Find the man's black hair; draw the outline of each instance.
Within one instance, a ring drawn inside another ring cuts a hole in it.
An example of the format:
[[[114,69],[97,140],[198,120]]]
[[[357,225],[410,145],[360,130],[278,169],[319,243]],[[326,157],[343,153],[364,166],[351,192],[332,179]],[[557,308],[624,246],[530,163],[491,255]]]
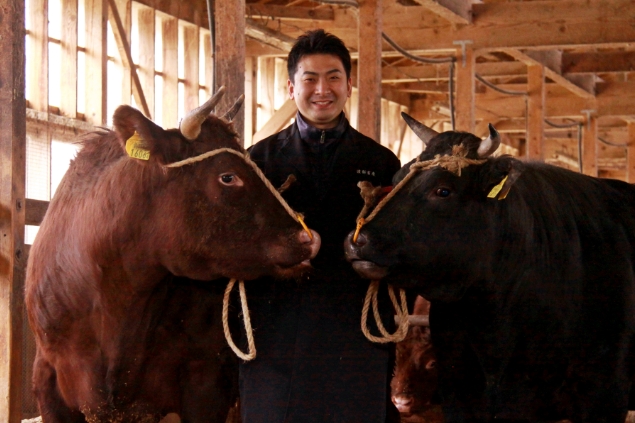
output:
[[[287,67],[289,79],[294,83],[294,77],[297,70],[297,65],[303,56],[315,54],[327,54],[336,56],[340,59],[345,70],[347,79],[350,78],[351,68],[351,59],[350,54],[343,41],[335,35],[326,32],[322,29],[316,29],[305,33],[299,37],[289,53],[288,58]]]

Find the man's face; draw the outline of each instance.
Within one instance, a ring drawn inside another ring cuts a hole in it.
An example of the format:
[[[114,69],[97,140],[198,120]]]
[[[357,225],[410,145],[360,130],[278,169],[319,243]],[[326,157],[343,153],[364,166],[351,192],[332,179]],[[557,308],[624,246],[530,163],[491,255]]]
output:
[[[294,81],[288,80],[289,97],[293,99],[306,122],[319,129],[325,129],[335,127],[338,122],[338,118],[345,105],[347,98],[351,96],[352,84],[351,79],[346,77],[346,73],[341,61],[337,56],[328,54],[304,55],[298,63]]]

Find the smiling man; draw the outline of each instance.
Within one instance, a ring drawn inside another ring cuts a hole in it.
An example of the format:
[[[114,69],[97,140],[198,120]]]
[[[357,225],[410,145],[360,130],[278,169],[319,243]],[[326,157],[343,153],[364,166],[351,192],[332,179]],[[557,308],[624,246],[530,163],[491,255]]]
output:
[[[369,281],[361,279],[345,260],[343,242],[348,232],[355,228],[357,216],[364,205],[357,182],[368,181],[375,185],[389,186],[394,173],[400,168],[399,160],[391,151],[351,127],[342,109],[352,91],[350,54],[340,39],[322,30],[315,30],[300,36],[288,56],[288,91],[298,108],[295,122],[283,131],[259,142],[250,149],[251,156],[275,186],[282,186],[291,174],[293,181],[282,194],[293,209],[304,214],[306,224],[321,235],[323,246],[313,262],[313,270],[298,281],[262,279],[248,284],[250,311],[258,353],[255,360],[240,364],[240,392],[243,423],[374,423],[399,422],[399,416],[390,399],[390,380],[393,368],[394,345],[373,344],[364,337],[360,328],[361,309]],[[383,299],[384,325],[391,326],[393,310],[387,299]]]

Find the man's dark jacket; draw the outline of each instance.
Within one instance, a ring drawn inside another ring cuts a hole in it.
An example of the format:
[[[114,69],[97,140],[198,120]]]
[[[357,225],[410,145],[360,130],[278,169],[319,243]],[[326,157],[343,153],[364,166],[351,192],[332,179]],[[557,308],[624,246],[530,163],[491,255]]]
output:
[[[278,187],[292,174],[298,179],[282,195],[293,209],[304,214],[307,225],[321,235],[322,247],[312,263],[315,269],[300,281],[274,281],[266,278],[248,283],[247,290],[258,357],[254,361],[241,364],[240,375],[241,402],[243,423],[328,423],[385,423],[388,403],[388,414],[396,412],[390,401],[390,379],[392,371],[394,346],[373,344],[364,337],[360,328],[361,310],[369,281],[359,278],[344,257],[343,241],[346,235],[355,228],[357,217],[363,206],[357,182],[369,181],[374,185],[390,186],[393,174],[400,168],[399,160],[391,151],[353,129],[342,114],[338,128],[321,133],[314,127],[310,142],[302,140],[297,122],[279,133],[263,140],[250,148],[250,155],[273,184]],[[391,323],[393,310],[384,296],[380,305],[387,325]]]

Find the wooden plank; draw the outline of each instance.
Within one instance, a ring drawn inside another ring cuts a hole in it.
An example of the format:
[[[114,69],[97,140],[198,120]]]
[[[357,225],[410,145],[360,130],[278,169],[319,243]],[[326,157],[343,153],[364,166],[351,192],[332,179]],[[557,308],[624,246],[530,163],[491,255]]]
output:
[[[84,114],[86,121],[94,125],[106,125],[107,106],[106,102],[107,98],[106,92],[107,88],[107,59],[106,38],[107,25],[106,21],[107,15],[107,0],[85,0],[85,14],[84,18],[86,25],[86,60],[85,79],[86,83],[85,92],[85,109]]]
[[[184,109],[186,113],[194,109],[200,105],[199,96],[199,36],[197,27],[186,23],[182,23],[183,37],[183,42],[184,72],[183,77],[185,81],[184,86]]]
[[[632,72],[635,68],[635,51],[611,51],[608,52],[564,53],[562,65],[563,73],[589,73]]]
[[[126,43],[129,47],[131,39],[130,41],[132,21],[132,0],[115,0],[115,2],[122,25]],[[123,58],[122,60],[122,65],[124,68],[122,75],[121,87],[122,99],[122,104],[131,104],[132,102],[133,91],[132,84],[132,73],[129,67],[125,68],[123,65]],[[115,25],[111,24],[112,29],[113,27],[113,32],[116,31]],[[120,55],[121,53],[121,49],[119,49]],[[135,100],[138,105],[140,103]]]
[[[552,0],[550,1],[527,1],[474,3],[472,7],[473,15],[472,25],[460,25],[455,28],[444,27],[440,25],[426,26],[420,24],[416,19],[411,22],[406,14],[398,22],[385,26],[384,31],[397,43],[406,50],[417,50],[423,45],[430,50],[450,48],[455,39],[469,39],[473,41],[475,49],[525,48],[536,49],[536,46],[555,48],[573,47],[598,44],[627,47],[635,37],[635,28],[632,24],[635,11],[631,0],[587,0],[582,8],[578,0]],[[328,30],[346,31],[348,23],[344,21],[340,22],[337,16],[332,26],[325,22],[324,28]],[[415,11],[408,13],[416,16]]]
[[[472,20],[472,5],[470,0],[413,0],[417,3],[425,7],[434,13],[454,24],[469,24]]]
[[[30,24],[28,42],[28,59],[27,64],[29,87],[28,98],[30,106],[37,110],[44,111],[48,111],[48,17],[48,0],[31,0],[29,3],[29,20]]]
[[[269,121],[274,114],[275,82],[275,58],[258,58],[258,69],[260,72],[257,89],[257,95],[258,109],[260,111],[256,128],[262,127],[264,122]]]
[[[291,118],[294,117],[297,111],[297,107],[294,100],[288,99],[274,115],[264,124],[262,128],[253,135],[253,142],[254,144],[263,139],[278,132],[286,127]]]
[[[594,92],[590,92],[567,79],[549,67],[545,66],[544,68],[545,76],[561,86],[572,92],[574,94],[586,99],[590,99],[594,98]],[[540,61],[516,49],[503,49],[504,52],[529,66],[544,65]]]
[[[585,124],[583,128],[582,153],[582,172],[586,175],[598,177],[597,150],[597,117],[593,115],[587,116]]]
[[[253,136],[255,132],[257,117],[257,66],[258,60],[254,57],[246,57],[245,68],[245,91],[244,108],[245,112],[244,135],[244,147],[247,148],[253,144]]]
[[[24,252],[24,217],[26,136],[25,102],[25,44],[24,39],[25,17],[25,0],[3,0],[1,14],[3,23],[0,27],[0,50],[4,56],[0,63],[0,126],[0,230],[3,235],[0,239],[0,340],[0,422],[17,423],[21,422],[22,384],[22,365],[24,290],[24,270],[26,266],[26,256]]]
[[[628,142],[626,164],[626,181],[630,183],[635,183],[635,121],[629,121],[627,125],[628,129]]]
[[[127,36],[116,5],[115,0],[107,0],[109,5],[108,10],[108,16],[113,28],[113,32],[124,67],[131,70],[132,86],[133,95],[136,103],[147,117],[151,118],[152,115],[148,106],[141,83],[140,79],[132,58]],[[94,0],[85,0],[89,2]]]
[[[265,26],[260,24],[252,19],[248,18],[244,20],[245,34],[250,37],[262,43],[278,49],[287,54],[291,49],[295,42],[295,39],[276,31],[270,29]]]
[[[163,73],[162,115],[161,122],[164,127],[177,127],[178,123],[178,19],[166,16],[162,16],[163,59],[162,67]]]
[[[358,48],[359,56],[358,62],[365,64],[358,69],[357,87],[359,95],[358,130],[362,133],[378,142],[380,141],[381,118],[381,81],[382,15],[381,0],[359,0]]]
[[[60,99],[60,111],[65,117],[74,118],[77,116],[77,63],[78,15],[78,0],[62,0],[61,3],[63,17],[62,22],[61,45],[62,49],[61,54],[61,80],[60,82],[62,95]]]
[[[545,116],[544,114],[546,93],[545,88],[545,76],[544,67],[539,65],[528,66],[528,81],[527,86],[528,94],[527,103],[528,101],[527,122],[527,140],[526,153],[528,158],[540,160],[544,159],[543,147],[544,131],[544,122]]]
[[[319,8],[315,7],[281,6],[259,3],[255,3],[246,6],[246,17],[251,19],[258,18],[272,18],[284,20],[306,20],[333,21],[335,16],[332,6]]]
[[[206,30],[201,31],[200,41],[202,52],[201,58],[204,62],[202,65],[205,73],[204,78],[205,91],[210,98],[214,93],[214,61],[211,43],[211,37],[210,32]]]
[[[25,224],[30,225],[39,226],[41,223],[44,217],[49,205],[49,201],[45,201],[27,198],[25,201]]]
[[[141,87],[147,106],[148,116],[150,118],[155,115],[155,82],[154,78],[155,74],[155,11],[151,8],[140,6],[138,10],[138,20],[139,44],[138,52],[139,52],[137,73],[139,74],[139,79]]]
[[[215,1],[215,45],[216,55],[215,62],[217,66],[216,71],[217,86],[225,86],[227,90],[217,109],[223,111],[228,110],[238,97],[244,93],[245,85],[245,37],[241,35],[245,33],[245,0]],[[244,109],[241,109],[235,117],[233,123],[235,129],[242,139],[244,138]],[[236,34],[241,34],[237,38]]]
[[[463,47],[457,51],[457,61],[455,65],[456,77],[456,99],[455,116],[456,130],[470,132],[474,132],[475,126],[475,78],[474,74],[475,64],[475,55],[471,44],[467,43]]]

